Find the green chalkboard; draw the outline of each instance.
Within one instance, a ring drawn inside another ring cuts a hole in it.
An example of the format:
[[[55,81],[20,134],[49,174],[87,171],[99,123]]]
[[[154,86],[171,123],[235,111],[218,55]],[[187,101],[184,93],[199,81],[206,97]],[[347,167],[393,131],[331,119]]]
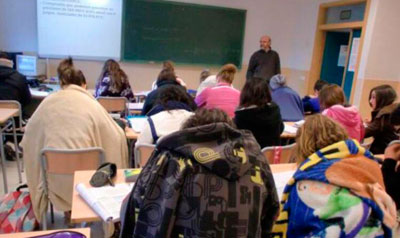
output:
[[[142,62],[172,60],[177,63],[187,64],[208,65],[222,65],[228,63],[232,63],[240,67],[242,59],[244,32],[245,28],[246,10],[165,1],[155,0],[126,0],[124,4],[122,53],[124,61],[137,61]]]

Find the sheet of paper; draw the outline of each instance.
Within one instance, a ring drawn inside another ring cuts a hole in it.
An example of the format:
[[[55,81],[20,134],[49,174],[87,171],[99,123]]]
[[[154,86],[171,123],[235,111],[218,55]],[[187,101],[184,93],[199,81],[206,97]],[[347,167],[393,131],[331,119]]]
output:
[[[136,132],[140,133],[142,130],[144,126],[147,121],[147,117],[143,116],[136,116],[134,117],[129,117],[128,120],[132,129]]]
[[[338,60],[337,66],[340,67],[344,67],[346,62],[347,53],[348,49],[348,46],[346,45],[342,45],[341,44],[340,49]]]
[[[129,110],[142,110],[143,108],[144,103],[129,103],[128,106]]]
[[[277,173],[273,173],[273,176],[280,201],[282,199],[282,195],[285,187],[287,183],[293,175],[295,171],[296,170],[291,170],[293,171],[289,171]]]
[[[285,123],[284,128],[284,132],[291,134],[296,134],[298,129],[299,128],[297,128],[293,126],[287,125]]]
[[[350,58],[349,60],[348,71],[354,72],[356,63],[357,61],[358,52],[360,39],[358,36],[357,38],[353,38],[351,49]]]

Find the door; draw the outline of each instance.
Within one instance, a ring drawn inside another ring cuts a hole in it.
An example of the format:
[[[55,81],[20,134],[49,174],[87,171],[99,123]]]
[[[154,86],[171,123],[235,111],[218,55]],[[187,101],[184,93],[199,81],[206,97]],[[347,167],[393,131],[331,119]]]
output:
[[[351,44],[349,48],[348,54],[348,63],[346,69],[345,78],[343,86],[343,89],[345,93],[347,99],[349,99],[351,94],[352,87],[354,75],[355,66],[357,57],[359,52],[358,47],[359,49],[359,42],[361,34],[361,29],[355,29],[353,30],[352,31],[352,35]]]
[[[345,53],[344,50],[348,48],[348,44],[350,36],[350,32],[326,32],[326,38],[321,69],[320,79],[327,81],[327,82],[336,84],[342,87],[344,73],[346,64],[347,50]]]

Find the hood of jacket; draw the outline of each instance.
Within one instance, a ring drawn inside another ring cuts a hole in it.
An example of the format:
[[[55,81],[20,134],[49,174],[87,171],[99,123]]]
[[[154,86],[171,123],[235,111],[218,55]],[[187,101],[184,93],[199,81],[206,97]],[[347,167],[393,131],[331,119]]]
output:
[[[360,116],[358,109],[354,106],[345,107],[341,105],[336,105],[324,110],[322,114],[324,115],[328,115],[332,118],[334,118],[338,120],[346,126],[351,127],[357,126],[360,122],[361,119]]]
[[[5,66],[1,66],[0,64],[0,80],[6,79],[10,77],[11,75],[15,73],[15,70],[12,68],[7,67]]]
[[[173,155],[178,157],[189,158],[193,162],[198,163],[205,167],[217,175],[231,181],[235,181],[243,175],[252,167],[254,167],[253,163],[256,163],[255,158],[261,153],[260,148],[253,136],[250,132],[235,129],[225,123],[214,123],[206,125],[187,129],[176,132],[165,137],[160,140],[157,145],[157,150],[161,152],[165,150],[169,151]]]

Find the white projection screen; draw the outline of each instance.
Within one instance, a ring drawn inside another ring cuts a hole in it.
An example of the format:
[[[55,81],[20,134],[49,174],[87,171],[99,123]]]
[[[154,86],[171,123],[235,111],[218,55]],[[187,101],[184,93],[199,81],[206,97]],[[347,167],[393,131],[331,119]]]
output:
[[[121,33],[122,11],[122,0],[37,0],[38,44],[38,53],[40,57],[51,58],[63,58],[70,56],[76,59],[98,60],[113,59],[119,60],[121,52]]]

